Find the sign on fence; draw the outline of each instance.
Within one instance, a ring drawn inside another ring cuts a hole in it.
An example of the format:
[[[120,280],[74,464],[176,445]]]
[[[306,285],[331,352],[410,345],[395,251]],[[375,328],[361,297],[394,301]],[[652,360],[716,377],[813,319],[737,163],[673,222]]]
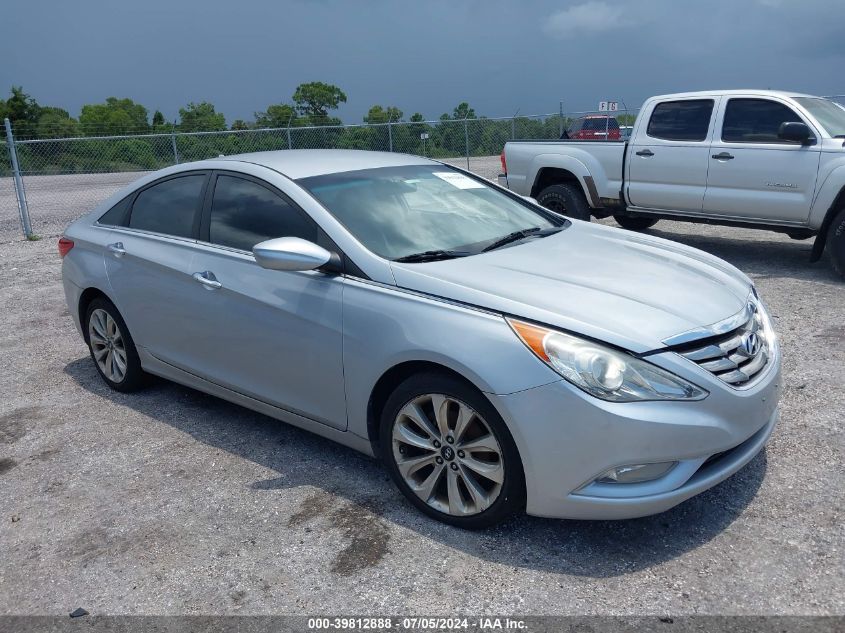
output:
[[[618,111],[618,102],[614,101],[599,101],[599,111],[608,111],[613,112]]]

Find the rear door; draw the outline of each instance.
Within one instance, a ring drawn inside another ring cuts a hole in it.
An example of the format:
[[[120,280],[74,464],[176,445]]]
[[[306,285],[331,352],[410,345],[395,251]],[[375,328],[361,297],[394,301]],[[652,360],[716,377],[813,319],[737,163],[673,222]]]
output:
[[[710,148],[710,166],[703,211],[710,215],[789,222],[806,222],[812,204],[821,153],[819,141],[812,145],[803,145],[778,138],[779,126],[785,122],[804,122],[813,130],[813,125],[786,102],[775,98],[733,96],[724,99],[717,120],[718,131]]]
[[[187,271],[199,225],[202,202],[209,172],[187,172],[155,181],[132,196],[122,217],[103,218],[101,223],[111,224],[104,256],[105,266],[111,288],[111,297],[127,323],[136,343],[158,358],[176,366],[190,366],[191,351],[182,335],[190,312],[184,298],[193,283]]]
[[[698,213],[702,211],[706,186],[710,144],[717,99],[697,97],[658,102],[645,114],[647,122],[638,129],[629,146],[627,184],[627,194],[632,206],[641,208]]]
[[[342,322],[343,276],[314,271],[281,271],[264,269],[257,264],[251,251],[255,244],[270,238],[292,236],[318,243],[330,249],[337,250],[311,218],[280,191],[260,179],[233,172],[216,172],[212,178],[196,250],[189,267],[194,279],[182,300],[189,306],[188,326],[181,331],[187,345],[196,350],[193,373],[237,392],[337,428],[346,429],[346,406],[342,358]]]

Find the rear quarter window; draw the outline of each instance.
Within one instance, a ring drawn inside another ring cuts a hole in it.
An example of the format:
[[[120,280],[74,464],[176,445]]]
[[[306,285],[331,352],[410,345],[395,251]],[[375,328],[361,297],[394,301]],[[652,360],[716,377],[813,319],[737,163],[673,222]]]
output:
[[[111,226],[125,226],[126,224],[128,212],[133,194],[131,194],[120,201],[102,215],[98,220],[99,224]]]
[[[159,182],[141,191],[133,202],[128,227],[179,237],[191,237],[195,221],[200,208],[200,199],[207,176],[203,173],[177,177]]]

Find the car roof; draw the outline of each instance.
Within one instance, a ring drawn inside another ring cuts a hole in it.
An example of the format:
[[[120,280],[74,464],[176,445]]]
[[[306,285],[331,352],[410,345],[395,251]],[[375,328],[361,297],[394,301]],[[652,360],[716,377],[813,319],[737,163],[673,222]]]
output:
[[[696,97],[712,97],[737,95],[750,96],[767,96],[793,98],[796,97],[815,97],[815,95],[787,91],[773,90],[751,89],[738,90],[740,89],[733,89],[729,90],[723,90],[701,91],[675,93],[656,96],[654,99],[663,100],[669,98]]]
[[[356,150],[312,149],[298,149],[257,152],[221,157],[220,160],[245,162],[268,167],[294,180],[314,176],[373,168],[412,165],[436,165],[440,163],[422,157],[399,153]]]

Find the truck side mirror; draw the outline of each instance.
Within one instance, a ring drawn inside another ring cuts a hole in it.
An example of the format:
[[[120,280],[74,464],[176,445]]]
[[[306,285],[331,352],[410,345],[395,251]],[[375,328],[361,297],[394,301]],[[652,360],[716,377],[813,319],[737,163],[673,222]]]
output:
[[[778,138],[784,140],[791,142],[798,142],[804,145],[811,145],[815,140],[809,127],[804,122],[784,122],[779,126]]]

